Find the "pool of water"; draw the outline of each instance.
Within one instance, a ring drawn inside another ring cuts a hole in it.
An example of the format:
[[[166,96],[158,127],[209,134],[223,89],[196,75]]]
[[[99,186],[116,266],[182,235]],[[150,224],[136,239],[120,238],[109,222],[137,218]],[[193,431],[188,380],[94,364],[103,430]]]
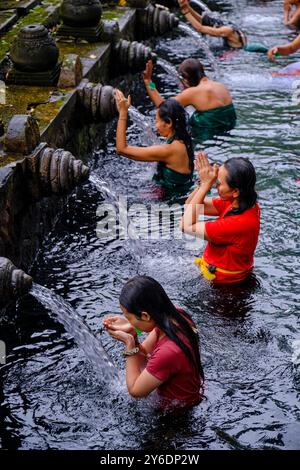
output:
[[[21,300],[1,328],[1,337],[7,341],[8,362],[1,370],[0,447],[12,449],[300,449],[300,374],[292,362],[292,343],[299,338],[299,177],[300,116],[298,107],[292,105],[292,82],[281,84],[270,79],[270,72],[300,58],[299,54],[272,64],[265,55],[240,52],[224,55],[214,40],[209,42],[217,57],[221,78],[231,89],[238,112],[238,126],[228,135],[206,143],[205,147],[211,161],[221,163],[231,156],[248,156],[256,167],[258,179],[257,188],[262,211],[261,235],[255,258],[255,280],[247,286],[214,288],[200,278],[192,260],[200,249],[179,240],[105,240],[97,236],[97,209],[100,204],[112,200],[107,191],[100,191],[90,181],[74,191],[39,253],[31,271],[36,282],[54,291],[69,302],[99,340],[116,367],[122,372],[121,347],[102,331],[101,320],[105,314],[118,311],[118,296],[124,281],[138,273],[152,276],[162,283],[175,304],[188,308],[199,327],[201,338],[202,359],[206,375],[205,398],[200,405],[187,413],[169,416],[160,414],[154,410],[150,400],[133,400],[128,395],[123,379],[107,384],[88,361],[71,336],[31,294]],[[149,199],[153,189],[150,180],[155,166],[127,160],[115,154],[115,124],[107,133],[106,143],[91,156],[94,177],[106,181],[113,198],[128,197],[128,203],[160,204],[158,199]],[[224,2],[223,11],[247,32],[251,41],[270,45],[290,39],[292,35],[282,24],[282,1],[232,1]],[[189,56],[200,57],[197,45],[188,37],[174,33],[156,42],[155,49],[158,55],[176,65]],[[153,108],[145,94],[143,85],[137,81],[132,90],[133,103],[142,112],[154,118]],[[155,81],[165,97],[173,96],[178,86],[162,69],[158,69]],[[143,141],[140,130],[131,123],[130,142],[138,144]]]

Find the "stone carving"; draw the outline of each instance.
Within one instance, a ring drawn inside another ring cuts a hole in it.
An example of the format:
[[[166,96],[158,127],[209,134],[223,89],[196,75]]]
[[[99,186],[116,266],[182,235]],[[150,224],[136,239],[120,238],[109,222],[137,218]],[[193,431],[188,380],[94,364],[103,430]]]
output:
[[[117,110],[115,102],[114,93],[114,88],[108,85],[94,84],[90,82],[85,78],[77,88],[79,97],[82,105],[92,116],[95,120],[99,120],[105,122],[112,120],[117,114]]]
[[[58,35],[64,37],[82,38],[90,42],[97,42],[102,37],[103,31],[103,22],[101,21],[102,11],[100,0],[63,0],[60,11],[60,16],[63,22],[63,23],[58,29]]]
[[[59,80],[57,86],[60,88],[75,87],[81,82],[83,73],[83,69],[81,60],[79,56],[75,54],[65,54],[61,68]]]
[[[58,194],[67,194],[80,183],[88,179],[89,175],[89,169],[81,160],[77,160],[70,152],[63,149],[55,149],[45,146],[41,151],[39,155],[39,160],[37,166],[37,171],[39,178],[41,189],[43,195]]]
[[[28,115],[15,115],[10,121],[8,125],[7,131],[4,138],[4,145],[7,152],[15,153],[25,155],[29,155],[36,147],[40,142],[40,134],[38,125],[35,119]]]
[[[102,9],[101,4],[99,0],[63,0],[61,7],[60,15],[65,25],[72,27],[80,27],[97,26],[101,18],[102,13]]]
[[[103,23],[103,30],[102,34],[101,39],[104,42],[113,42],[119,39],[120,35],[120,31],[118,22],[115,20],[104,20]]]
[[[0,257],[0,305],[3,306],[11,300],[15,299],[20,296],[24,295],[29,292],[32,286],[32,278],[21,270],[16,268],[10,260],[6,258]]]
[[[137,10],[137,32],[139,38],[146,38],[152,36],[165,34],[167,32],[178,26],[180,20],[173,14],[166,9],[158,6],[154,7],[151,3],[146,9]]]
[[[150,48],[142,44],[135,41],[131,42],[123,39],[114,45],[112,58],[114,67],[116,72],[138,72],[144,70],[147,60],[152,59],[155,63],[157,56],[151,50]]]
[[[22,28],[13,42],[10,51],[10,57],[17,70],[28,72],[41,72],[48,71],[54,68],[57,63],[59,55],[59,51],[57,45],[45,26],[38,24],[32,24]]]
[[[58,61],[59,57],[59,51],[55,41],[50,34],[45,26],[38,24],[32,24],[22,28],[19,32],[12,44],[10,51],[10,58],[13,64],[8,70],[5,77],[5,82],[21,85],[53,86],[57,84],[60,70],[60,65]]]

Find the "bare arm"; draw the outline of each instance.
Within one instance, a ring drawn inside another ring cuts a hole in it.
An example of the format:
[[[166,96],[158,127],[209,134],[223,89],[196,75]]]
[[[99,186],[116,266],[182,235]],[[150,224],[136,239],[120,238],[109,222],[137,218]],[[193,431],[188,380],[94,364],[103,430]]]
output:
[[[292,26],[297,26],[299,24],[300,20],[300,8],[297,8],[297,9],[292,15],[288,21],[286,23],[287,25]]]
[[[180,229],[184,232],[197,237],[203,238],[209,241],[209,238],[205,229],[205,222],[198,222],[198,217],[205,202],[206,195],[210,190],[217,178],[218,170],[217,164],[211,167],[204,152],[200,152],[197,157],[196,161],[196,165],[201,181],[200,185],[192,194],[185,205],[184,215],[183,216],[180,223]],[[207,200],[208,208],[212,209],[211,204],[213,203]],[[214,216],[218,214],[210,214]]]
[[[159,386],[162,382],[157,379],[145,370],[141,373],[141,369],[144,364],[144,357],[141,353],[137,353],[132,356],[126,356],[126,382],[128,391],[133,398],[138,398],[145,397]],[[125,350],[130,351],[135,347],[135,341],[133,337],[125,333],[125,337],[123,332],[119,332],[118,331],[110,334],[117,339],[121,337],[124,338]]]
[[[190,87],[190,88],[184,90],[173,98],[177,101],[184,107],[185,107],[192,104],[193,100],[194,91],[194,87]]]
[[[155,329],[151,331],[141,345],[142,346],[142,350],[146,352],[147,354],[152,353],[152,352],[157,341],[157,334],[155,330]]]
[[[204,205],[204,215],[211,216],[217,216],[219,215],[213,203],[212,198],[207,198],[206,196],[203,203]],[[199,187],[197,187],[190,195],[186,201],[185,200],[185,205],[189,205],[198,191]]]
[[[146,147],[140,147],[127,145],[126,138],[126,123],[127,121],[123,118],[118,120],[116,140],[116,149],[117,153],[131,159],[139,161],[152,162],[156,162],[163,161],[169,163],[173,156],[173,154],[171,146],[166,144],[164,145],[158,145]]]
[[[269,48],[268,55],[269,59],[274,60],[274,56],[277,52],[278,53],[283,56],[286,56],[292,54],[298,50],[300,49],[300,33],[295,40],[288,44],[284,45],[275,46],[270,49]]]
[[[164,100],[164,99],[160,94],[156,88],[150,88],[149,85],[154,82],[152,82],[153,61],[149,60],[146,65],[146,68],[143,75],[143,78],[147,93],[151,100],[157,108]]]
[[[179,5],[181,10],[181,13],[185,16],[188,14],[192,15],[197,22],[200,23],[202,22],[202,16],[193,9],[190,5],[188,0],[178,0]]]
[[[119,113],[116,136],[116,149],[117,153],[123,155],[128,158],[135,160],[152,162],[159,161],[163,161],[167,163],[174,157],[174,145],[159,145],[147,147],[128,146],[126,139],[126,133],[128,110],[131,103],[130,96],[127,100],[120,90],[115,90],[115,96],[117,108]]]
[[[205,34],[217,37],[228,37],[231,33],[232,35],[233,30],[232,28],[227,26],[217,27],[215,27],[205,26],[201,24],[196,28],[200,33]]]
[[[184,214],[181,220],[180,224],[180,228],[183,232],[209,241],[205,228],[205,222],[199,222],[198,218],[204,203],[205,197],[207,193],[210,189],[209,185],[204,184],[199,186],[193,197],[188,204],[185,204]]]
[[[147,82],[145,79],[144,81],[147,93],[151,100],[157,108],[158,108],[161,103],[166,100],[160,95],[160,94],[156,88],[154,89],[150,89],[149,87],[149,83],[151,82]]]
[[[284,0],[284,23],[287,24],[289,23],[290,12],[291,10],[291,5],[289,0]]]

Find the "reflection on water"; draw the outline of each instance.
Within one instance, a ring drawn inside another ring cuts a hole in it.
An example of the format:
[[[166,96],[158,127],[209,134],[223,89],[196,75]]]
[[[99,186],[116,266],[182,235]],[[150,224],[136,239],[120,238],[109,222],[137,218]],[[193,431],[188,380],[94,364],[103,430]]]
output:
[[[239,51],[218,61],[221,72],[232,92],[238,112],[238,125],[230,134],[204,144],[211,161],[220,163],[234,155],[249,157],[257,169],[259,198],[262,211],[261,235],[255,258],[256,268],[251,283],[239,286],[211,287],[199,274],[192,260],[203,249],[196,246],[189,248],[179,240],[144,240],[140,247],[126,241],[97,238],[97,207],[109,197],[107,191],[100,192],[89,182],[74,191],[54,230],[49,236],[31,272],[36,282],[54,291],[68,301],[93,332],[100,335],[103,347],[119,370],[123,370],[122,347],[101,331],[101,318],[108,313],[118,312],[118,296],[123,283],[138,272],[152,276],[162,283],[175,303],[188,309],[199,327],[203,362],[206,376],[205,400],[192,411],[164,417],[153,410],[148,400],[134,400],[128,396],[124,382],[111,389],[103,384],[67,332],[49,317],[46,310],[31,296],[24,297],[1,330],[1,337],[7,338],[8,362],[2,369],[0,395],[2,410],[0,421],[1,446],[5,448],[44,449],[154,449],[300,449],[300,375],[295,356],[295,341],[299,340],[299,227],[299,109],[292,105],[289,87],[266,87],[257,80],[287,64],[290,58],[271,65],[264,55]],[[142,202],[149,206],[160,202],[147,197],[155,164],[132,161],[116,155],[114,149],[115,127],[108,133],[106,145],[94,153],[94,174],[107,183],[116,196],[126,195],[129,203]],[[264,2],[240,0],[222,2],[226,14],[244,27],[253,42],[262,41],[269,46],[287,38],[282,22],[282,1]],[[199,51],[193,41],[177,32],[157,41],[156,53],[176,66],[188,56],[199,57]],[[145,115],[154,116],[154,110],[145,94],[144,85],[138,82],[132,93],[135,106]],[[173,96],[179,89],[159,68],[155,80],[158,88],[165,97]],[[139,144],[142,131],[133,123],[129,123],[130,142]],[[252,77],[253,86],[249,85],[247,77]]]

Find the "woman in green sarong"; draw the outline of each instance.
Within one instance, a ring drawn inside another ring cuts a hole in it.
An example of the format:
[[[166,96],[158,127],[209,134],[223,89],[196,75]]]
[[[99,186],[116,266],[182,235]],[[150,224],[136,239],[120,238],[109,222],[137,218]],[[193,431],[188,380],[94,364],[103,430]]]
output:
[[[223,38],[225,47],[228,47],[234,49],[242,49],[248,52],[266,53],[268,49],[266,45],[259,43],[249,43],[245,33],[234,25],[229,23],[225,23],[222,17],[218,13],[210,11],[203,3],[196,0],[178,0],[179,5],[182,13],[193,27],[197,31],[202,34]]]
[[[126,133],[128,110],[131,103],[130,96],[126,99],[120,90],[116,90],[115,95],[116,103],[119,113],[116,138],[116,149],[117,153],[131,159],[146,162],[158,162],[157,171],[153,178],[156,183],[168,190],[186,191],[190,188],[193,182],[194,156],[193,146],[191,137],[187,129],[186,113],[183,107],[174,99],[169,99],[161,103],[156,114],[156,129],[161,136],[166,138],[166,144],[143,147],[131,146],[127,144],[126,137]]]
[[[174,97],[181,105],[185,107],[189,105],[193,106],[195,110],[190,119],[189,123],[191,127],[193,137],[196,143],[201,143],[217,135],[220,135],[234,128],[236,123],[236,113],[229,90],[221,83],[211,80],[206,76],[203,65],[198,59],[186,59],[179,67],[180,78],[184,89],[181,93]],[[153,65],[151,61],[148,61],[144,75],[144,81],[149,97],[157,107],[165,100],[159,93],[155,85],[152,81],[152,73]]]

